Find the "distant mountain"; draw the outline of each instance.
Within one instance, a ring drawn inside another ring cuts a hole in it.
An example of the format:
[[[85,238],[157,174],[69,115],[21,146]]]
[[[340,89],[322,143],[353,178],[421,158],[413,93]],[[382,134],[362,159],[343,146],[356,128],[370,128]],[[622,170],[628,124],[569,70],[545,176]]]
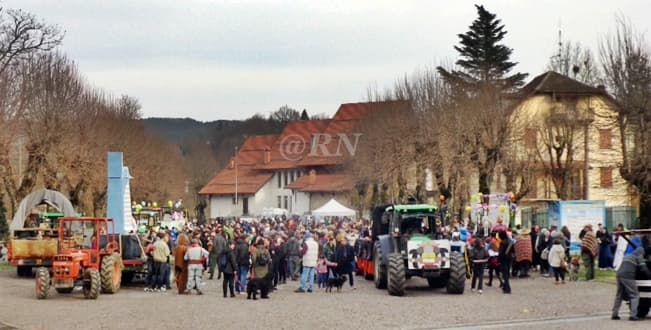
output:
[[[233,128],[241,125],[244,121],[230,120],[220,120],[209,122],[202,122],[189,118],[157,118],[155,117],[142,119],[142,122],[146,129],[158,134],[166,139],[170,142],[175,144],[180,145],[189,140],[211,140],[216,130],[221,130],[225,128]]]

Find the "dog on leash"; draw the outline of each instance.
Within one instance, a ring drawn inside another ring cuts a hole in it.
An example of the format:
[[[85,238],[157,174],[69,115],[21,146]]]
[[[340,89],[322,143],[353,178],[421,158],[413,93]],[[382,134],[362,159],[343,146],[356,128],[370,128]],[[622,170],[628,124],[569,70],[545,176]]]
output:
[[[250,299],[257,300],[257,294],[260,287],[259,279],[254,279],[248,278],[246,285],[247,295],[247,299]]]
[[[569,268],[569,280],[572,281],[578,281],[580,264],[580,259],[577,257],[573,257],[570,262]]]
[[[328,279],[327,283],[326,292],[332,292],[332,288],[335,287],[337,288],[337,292],[340,292],[344,283],[345,283],[347,279],[348,278],[344,275],[340,276],[336,276]]]

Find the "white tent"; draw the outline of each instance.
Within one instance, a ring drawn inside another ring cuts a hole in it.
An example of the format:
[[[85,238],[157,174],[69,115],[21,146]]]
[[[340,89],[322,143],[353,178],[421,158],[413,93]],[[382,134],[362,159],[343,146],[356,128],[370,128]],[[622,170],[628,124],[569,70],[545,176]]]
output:
[[[348,208],[344,206],[338,202],[333,198],[324,205],[317,209],[312,211],[312,215],[317,216],[340,216],[338,217],[347,216],[356,216],[356,211]]]

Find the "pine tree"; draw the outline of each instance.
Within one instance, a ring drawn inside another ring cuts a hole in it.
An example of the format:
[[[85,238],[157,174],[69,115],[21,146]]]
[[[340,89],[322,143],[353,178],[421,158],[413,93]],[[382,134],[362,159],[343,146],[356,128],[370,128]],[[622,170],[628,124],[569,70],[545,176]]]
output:
[[[473,22],[466,33],[457,35],[460,39],[460,46],[453,46],[461,58],[455,62],[463,70],[450,72],[439,66],[438,70],[447,81],[465,82],[465,85],[474,85],[487,83],[502,90],[510,90],[523,84],[527,74],[519,73],[508,76],[506,75],[518,64],[509,60],[513,50],[505,45],[499,43],[507,33],[501,20],[497,19],[495,14],[489,12],[482,5],[476,5],[478,16]]]
[[[300,120],[308,120],[310,119],[308,114],[306,110],[307,109],[303,109],[303,110],[300,116]]]
[[[473,22],[466,33],[457,35],[460,39],[459,45],[454,47],[458,52],[460,57],[456,62],[459,69],[449,71],[441,67],[437,68],[438,72],[451,88],[454,111],[472,116],[473,120],[464,123],[464,139],[467,143],[468,160],[477,171],[479,192],[489,194],[496,167],[502,158],[507,141],[509,127],[507,118],[509,114],[508,99],[504,95],[518,91],[517,87],[522,86],[527,75],[523,73],[508,74],[518,63],[510,61],[512,49],[500,43],[507,33],[500,19],[480,5],[475,5],[478,16]]]
[[[6,219],[6,211],[4,205],[3,195],[1,193],[0,196],[0,240],[5,240],[8,236],[9,230],[8,225]]]

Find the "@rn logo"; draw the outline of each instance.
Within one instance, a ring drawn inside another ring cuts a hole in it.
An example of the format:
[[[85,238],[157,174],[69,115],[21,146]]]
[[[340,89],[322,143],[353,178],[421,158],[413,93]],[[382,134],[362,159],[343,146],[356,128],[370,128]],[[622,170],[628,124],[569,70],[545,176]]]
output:
[[[315,157],[340,157],[347,155],[352,157],[355,156],[359,140],[363,133],[345,134],[341,133],[337,134],[316,133],[312,135],[309,145],[304,137],[294,134],[286,136],[280,143],[280,152],[283,159],[291,161],[296,161],[300,159],[304,156]]]

